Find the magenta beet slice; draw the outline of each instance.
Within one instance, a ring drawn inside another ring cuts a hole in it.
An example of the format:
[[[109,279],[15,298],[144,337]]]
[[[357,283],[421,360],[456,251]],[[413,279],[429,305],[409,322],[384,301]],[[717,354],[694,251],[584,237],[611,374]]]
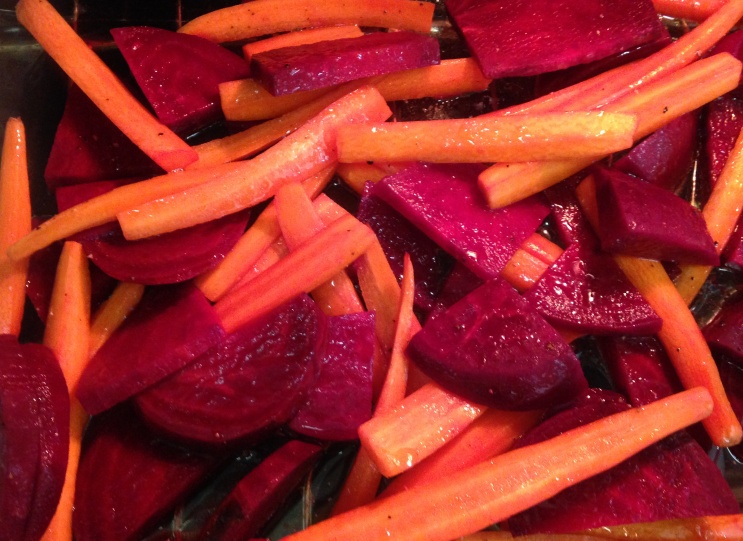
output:
[[[718,360],[718,365],[721,379],[732,408],[740,421],[743,422],[743,367],[742,367],[723,358]],[[730,448],[731,451],[739,461],[743,461],[743,442],[734,447]]]
[[[732,268],[743,269],[743,220],[739,220],[727,245],[723,254],[724,263]]]
[[[482,169],[480,165],[458,164],[416,164],[384,179],[374,187],[373,194],[387,203],[450,254],[467,266],[480,278],[487,279],[496,277],[526,238],[534,232],[548,213],[548,209],[540,198],[532,197],[501,209],[489,209],[477,185],[477,175]]]
[[[441,385],[472,401],[497,408],[513,410],[542,408],[560,404],[572,399],[587,387],[580,364],[570,347],[555,330],[548,324],[503,279],[494,279],[479,287],[447,310],[426,322],[422,330],[414,336],[407,349],[408,356],[430,377]]]
[[[728,156],[743,125],[743,101],[726,94],[707,105],[706,138],[706,153],[708,158],[710,181],[712,185],[716,182],[724,166]]]
[[[428,318],[432,318],[444,311],[483,284],[483,280],[479,278],[463,264],[456,262],[448,276],[441,291],[436,300],[436,303],[428,315]]]
[[[205,351],[219,342],[225,336],[220,321],[211,305],[199,290],[189,283],[176,286],[165,286],[147,291],[145,297],[120,329],[113,334],[95,355],[83,372],[78,385],[77,396],[84,408],[91,414],[97,414],[130,397],[168,376],[194,360]]]
[[[440,60],[439,43],[435,38],[407,31],[394,32],[376,32],[357,37],[276,49],[254,55],[251,60],[251,68],[254,77],[274,95],[284,95],[298,91],[322,88],[362,78],[403,70],[423,67],[438,64]]]
[[[719,265],[719,259],[712,239],[700,213],[686,201],[662,188],[640,181],[621,172],[604,168],[596,168],[596,193],[599,215],[599,235],[603,249],[612,253],[618,253],[651,259],[708,265]]]
[[[638,178],[673,192],[677,191],[685,180],[693,164],[696,149],[697,137],[698,112],[692,112],[681,116],[658,130],[642,141],[616,162],[613,167]]]
[[[46,529],[56,509],[64,481],[68,457],[70,404],[66,382],[54,354],[45,346],[34,344],[19,344],[14,336],[0,334],[0,524],[5,540],[38,541]]]
[[[743,367],[743,301],[727,302],[722,308],[715,318],[703,329],[703,334],[709,345],[715,351],[724,354],[733,361]]]
[[[180,133],[187,134],[222,119],[218,87],[219,83],[248,77],[250,70],[243,58],[217,44],[200,37],[157,28],[140,26],[112,29],[111,34],[129,66],[136,80],[159,119],[170,128]]]
[[[510,518],[508,522],[513,535],[575,532],[594,527],[681,518],[738,513],[738,502],[719,470],[696,441],[684,432],[679,432],[648,448],[617,466],[565,490],[548,500]],[[568,408],[546,420],[526,434],[519,442],[519,447],[540,442],[573,428],[630,408],[617,393],[592,389]]]
[[[198,541],[241,541],[256,537],[265,526],[289,498],[301,482],[309,473],[324,449],[317,445],[292,439],[266,458],[254,469],[243,478],[222,502],[210,518],[198,537]]]
[[[87,432],[77,476],[73,530],[75,541],[139,541],[212,473],[221,460],[219,455],[185,449],[164,439],[160,435],[149,430],[129,406],[121,406],[94,418]]]
[[[576,242],[568,247],[523,296],[550,323],[559,327],[589,334],[655,334],[661,329],[662,321],[608,254],[597,252]]]
[[[661,34],[661,25],[651,2],[644,0],[622,0],[618,1],[600,0],[588,3],[580,0],[541,1],[509,0],[447,0],[445,4],[451,18],[462,34],[472,54],[477,60],[486,77],[493,78],[532,75],[553,71],[596,60],[658,38]]]
[[[125,136],[83,93],[79,88],[73,85],[69,90],[63,116],[58,126],[44,174],[48,187],[53,190],[58,187],[102,180],[155,175],[161,172],[160,168]]]
[[[299,405],[317,370],[316,354],[325,332],[325,318],[312,300],[304,294],[259,319],[244,325],[207,351],[194,362],[136,397],[136,404],[148,422],[166,432],[183,439],[210,444],[220,444],[248,438],[263,433],[288,421]]]
[[[357,428],[371,417],[372,405],[372,372],[376,340],[373,312],[364,312],[329,318],[324,342],[318,352],[319,371],[303,402],[287,426],[295,432],[319,440],[337,441],[353,440],[358,437]]]

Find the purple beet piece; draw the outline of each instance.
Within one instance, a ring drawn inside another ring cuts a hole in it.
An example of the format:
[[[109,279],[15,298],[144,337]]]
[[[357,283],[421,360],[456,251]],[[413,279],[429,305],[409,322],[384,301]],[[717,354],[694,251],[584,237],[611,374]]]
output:
[[[19,344],[14,336],[0,334],[0,524],[4,538],[22,541],[38,541],[45,531],[56,509],[64,482],[68,456],[70,403],[66,382],[55,356],[48,348],[37,344]]]
[[[149,430],[128,405],[123,405],[94,418],[87,431],[77,477],[73,530],[76,541],[139,541],[216,469],[223,457],[216,454],[189,450],[169,442],[156,433]]]
[[[655,334],[661,329],[662,321],[640,293],[634,287],[609,255],[585,248],[579,243],[574,243],[551,265],[534,285],[524,293],[524,297],[550,323],[562,328],[589,334]]]
[[[571,487],[551,498],[509,519],[509,525],[514,536],[541,533],[567,533],[602,526],[733,513],[740,512],[736,498],[719,470],[696,441],[684,432],[679,432],[659,442],[611,469]],[[527,433],[517,445],[524,446],[540,442],[576,427],[630,408],[617,393],[592,389],[572,406],[551,417]]]
[[[718,360],[718,365],[721,379],[732,408],[740,421],[743,422],[743,367],[736,364],[721,356]],[[743,461],[743,443],[741,443],[729,449],[736,457],[739,461]]]
[[[443,386],[472,401],[501,409],[520,410],[543,408],[567,402],[584,390],[587,386],[580,364],[570,347],[555,330],[548,324],[503,279],[495,279],[485,283],[441,314],[429,320],[410,342],[407,353],[423,372]]]
[[[597,198],[599,217],[599,235],[603,249],[611,253],[618,253],[657,260],[662,260],[709,265],[719,265],[719,257],[701,214],[685,200],[664,189],[638,180],[622,172],[598,167],[595,172]]]
[[[739,301],[725,303],[720,311],[714,319],[707,325],[703,328],[703,334],[709,345],[715,352],[723,353],[734,362],[743,367],[743,301]]]
[[[170,434],[186,440],[210,444],[220,444],[252,438],[287,422],[298,408],[317,371],[317,351],[325,332],[326,323],[323,314],[309,297],[302,295],[270,313],[237,329],[186,367],[136,397],[136,404],[143,415],[151,424]]]
[[[220,106],[218,85],[223,82],[249,77],[250,68],[243,58],[215,43],[200,37],[157,28],[140,26],[112,29],[111,34],[129,66],[138,84],[160,120],[166,125],[178,133],[187,134],[213,123],[223,118]]]
[[[329,318],[325,338],[318,354],[319,372],[303,403],[287,425],[295,432],[319,440],[338,441],[353,440],[358,437],[357,428],[371,417],[372,407],[372,373],[376,339],[373,312],[364,312]]]
[[[719,177],[743,125],[743,101],[726,94],[707,105],[706,138],[706,152],[709,163],[710,184],[714,185]]]
[[[579,243],[586,249],[599,248],[599,241],[591,226],[584,215],[575,193],[576,186],[588,175],[584,173],[579,173],[545,190],[544,193],[555,221],[555,228],[560,243],[565,246],[575,243]]]
[[[254,55],[251,60],[251,69],[256,79],[274,95],[284,95],[299,91],[322,88],[362,78],[438,64],[440,60],[439,43],[435,38],[409,31],[394,32],[376,32],[357,37],[275,49]]]
[[[289,498],[310,471],[324,449],[317,445],[292,439],[271,454],[241,480],[222,502],[207,522],[198,537],[198,541],[240,541],[257,536],[262,529]]]
[[[614,168],[629,174],[675,193],[681,187],[693,165],[697,142],[697,128],[699,113],[695,111],[681,116],[652,134],[633,148],[614,164]]]
[[[427,313],[433,306],[446,278],[446,274],[453,264],[453,259],[433,241],[387,204],[372,194],[374,184],[368,183],[359,204],[357,218],[368,225],[374,230],[392,269],[398,278],[398,281],[402,279],[404,254],[409,254],[413,265],[415,281],[415,306],[420,310]]]
[[[73,85],[69,90],[64,112],[56,133],[44,174],[48,187],[52,190],[58,187],[108,179],[115,179],[142,176],[153,176],[162,172],[160,168],[125,136],[83,93],[79,88]]]
[[[482,169],[481,165],[465,164],[416,164],[384,179],[374,186],[373,195],[382,199],[445,250],[483,279],[495,278],[528,236],[534,232],[548,213],[548,208],[539,197],[532,197],[500,209],[489,209],[477,185],[477,176]]]
[[[743,269],[743,219],[740,218],[727,244],[722,257],[726,265],[740,270]]]
[[[579,0],[562,0],[558,2],[547,0],[447,0],[445,4],[451,18],[460,31],[486,77],[491,78],[532,75],[558,70],[600,59],[656,39],[661,36],[661,24],[651,2],[647,0],[623,0],[619,1],[599,0],[589,3]]]
[[[463,264],[456,262],[444,285],[441,292],[437,298],[436,303],[427,317],[431,318],[435,317],[457,302],[483,284],[483,280],[479,278]]]
[[[106,342],[94,356],[83,372],[78,385],[77,396],[84,408],[91,414],[97,414],[130,397],[161,380],[185,366],[222,339],[224,335],[220,320],[209,302],[198,289],[188,283],[175,286],[164,286],[148,290],[140,303],[124,324]]]

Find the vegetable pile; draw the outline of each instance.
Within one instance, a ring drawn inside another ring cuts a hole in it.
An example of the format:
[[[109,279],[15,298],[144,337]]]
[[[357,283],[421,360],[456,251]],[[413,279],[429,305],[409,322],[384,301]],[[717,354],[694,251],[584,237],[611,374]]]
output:
[[[743,539],[743,517],[732,479],[743,462],[743,123],[741,81],[743,0],[687,2],[682,0],[556,1],[448,0],[439,3],[411,0],[255,0],[206,13],[175,30],[142,26],[110,29],[120,58],[128,67],[114,72],[46,0],[19,0],[16,17],[71,80],[43,176],[58,213],[36,217],[31,206],[24,120],[12,117],[6,124],[0,173],[0,532],[12,541],[135,541],[146,539],[429,540],[539,538]],[[43,344],[28,341],[41,328]]]

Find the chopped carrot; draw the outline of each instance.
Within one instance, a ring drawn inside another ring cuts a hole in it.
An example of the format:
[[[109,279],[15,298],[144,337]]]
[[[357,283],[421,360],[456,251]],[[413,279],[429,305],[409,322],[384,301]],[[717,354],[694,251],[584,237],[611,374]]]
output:
[[[698,61],[659,80],[642,85],[636,92],[628,94],[607,106],[606,110],[638,114],[639,123],[636,135],[638,139],[645,136],[683,114],[698,108],[736,87],[740,78],[741,63],[731,56],[723,53]],[[479,177],[479,185],[491,207],[502,207],[541,191],[590,165],[593,159],[572,159],[566,160],[538,162],[502,163],[487,168]]]
[[[355,457],[350,469],[338,494],[338,498],[331,511],[331,516],[339,515],[360,507],[374,500],[378,491],[381,475],[365,448],[360,447]]]
[[[337,130],[340,125],[357,122],[380,121],[390,117],[391,111],[377,90],[369,87],[363,87],[337,100],[296,131],[249,162],[249,167],[238,183],[233,179],[220,179],[155,200],[118,215],[118,219],[126,238],[133,240],[163,233],[209,221],[254,205],[272,196],[281,185],[294,181],[301,181],[334,164],[337,159],[335,140]]]
[[[446,162],[455,163],[470,162],[474,163],[525,160],[550,160],[568,158],[597,157],[628,148],[633,144],[637,120],[633,115],[598,112],[528,114],[496,117],[345,125],[338,130],[338,159],[342,164],[372,160]]]
[[[238,290],[243,287],[252,280],[266,270],[270,268],[289,254],[289,249],[284,240],[283,236],[279,236],[269,245],[255,262],[231,289]]]
[[[714,444],[723,447],[735,445],[741,441],[743,430],[735,413],[732,409],[723,387],[717,367],[707,344],[692,314],[660,262],[617,254],[614,259],[631,282],[639,291],[662,320],[663,324],[658,335],[685,389],[701,386],[708,390],[714,403],[714,412],[702,422]],[[594,229],[598,229],[598,215],[593,177],[588,176],[579,186],[576,192],[584,213]]]
[[[653,5],[658,13],[670,17],[700,22],[705,20],[711,16],[716,12],[725,4],[727,0],[653,0]]]
[[[634,524],[610,526],[588,530],[584,533],[603,539],[619,539],[627,541],[655,541],[661,538],[670,541],[707,541],[739,539],[743,538],[743,514],[735,514],[733,515],[710,516],[676,519]]]
[[[339,25],[333,26],[323,27],[294,31],[252,42],[245,44],[242,48],[246,61],[250,62],[253,55],[272,50],[287,47],[302,45],[306,45],[326,41],[363,36],[363,33],[357,25]]]
[[[404,539],[411,541],[446,541],[481,530],[551,497],[564,489],[614,466],[664,437],[705,418],[712,410],[712,401],[705,388],[695,388],[642,407],[615,414],[566,432],[547,441],[508,452],[493,459],[346,513],[333,517],[287,537],[285,541],[336,541]]]
[[[11,334],[16,336],[20,333],[25,300],[25,287],[28,264],[28,259],[10,260],[6,254],[7,249],[15,242],[31,231],[31,206],[27,165],[25,127],[19,118],[10,118],[6,123],[0,161],[0,298],[0,334]]]
[[[502,277],[521,293],[529,289],[556,260],[562,253],[562,249],[541,235],[534,233],[527,239],[507,263],[501,272]]]
[[[366,182],[371,182],[376,183],[389,174],[375,164],[370,164],[363,162],[361,163],[356,163],[338,164],[337,169],[337,173],[344,183],[354,190],[357,194],[362,194]]]
[[[310,27],[341,25],[352,25],[400,29],[428,33],[431,28],[434,6],[428,3],[409,0],[367,0],[363,3],[349,2],[342,0],[326,0],[322,3],[311,0],[259,0],[213,11],[197,18],[184,25],[179,31],[184,33],[195,34],[215,42],[228,42]]]
[[[92,320],[90,328],[89,354],[91,358],[103,344],[124,322],[128,316],[138,304],[144,293],[145,285],[129,282],[121,282],[116,288],[111,295],[97,311]]]
[[[330,89],[322,88],[296,92],[279,96],[274,96],[262,85],[253,78],[237,80],[221,83],[219,89],[221,108],[226,119],[232,121],[253,121],[270,119],[288,113],[325,95]]]
[[[17,19],[37,40],[45,50],[105,115],[136,145],[156,163],[166,171],[177,171],[198,159],[197,153],[184,141],[159,121],[133,96],[113,73],[54,8],[47,0],[20,0],[16,6]]]
[[[337,220],[268,269],[237,289],[222,297],[215,307],[227,332],[231,332],[243,324],[268,312],[301,293],[310,291],[327,280],[360,256],[375,239],[374,232],[350,215]]]

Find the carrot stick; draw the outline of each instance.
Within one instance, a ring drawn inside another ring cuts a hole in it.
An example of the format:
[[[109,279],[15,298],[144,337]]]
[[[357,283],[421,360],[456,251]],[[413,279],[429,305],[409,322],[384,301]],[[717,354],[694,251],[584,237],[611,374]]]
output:
[[[720,54],[696,62],[660,80],[645,84],[635,93],[631,93],[607,106],[606,110],[637,113],[639,122],[635,138],[643,137],[681,115],[697,108],[736,87],[740,78],[740,63],[727,54]],[[479,184],[491,207],[502,207],[541,191],[590,165],[592,159],[569,160],[538,162],[504,163],[494,165],[484,171],[479,177]]]
[[[709,232],[715,244],[717,253],[721,254],[729,240],[743,209],[743,130],[739,135],[724,167],[720,177],[713,187],[712,192],[702,211]],[[681,265],[681,272],[675,281],[676,285],[683,299],[690,304],[701,288],[713,267],[702,265]]]
[[[339,177],[352,189],[358,194],[362,194],[366,182],[371,182],[376,183],[389,174],[375,164],[361,163],[348,163],[346,164],[338,164],[336,170]]]
[[[638,119],[631,115],[596,112],[592,113],[572,112],[515,115],[500,117],[361,124],[343,126],[338,131],[338,159],[342,164],[372,160],[470,163],[526,160],[550,160],[566,158],[596,157],[631,147]]]
[[[501,272],[502,277],[521,293],[527,290],[535,284],[543,274],[562,253],[563,249],[535,232],[530,238],[526,240],[507,263]]]
[[[115,75],[75,32],[47,0],[20,0],[16,6],[17,19],[38,41],[44,49],[95,104],[126,136],[156,163],[166,171],[176,171],[197,160],[199,156],[184,141],[159,121],[132,95]]]
[[[615,254],[614,259],[631,282],[639,291],[662,320],[663,324],[658,335],[683,385],[687,389],[699,386],[707,388],[714,403],[714,411],[703,423],[714,444],[723,447],[728,447],[739,443],[743,434],[740,423],[728,400],[715,362],[704,338],[692,314],[660,262]],[[598,217],[596,205],[595,184],[590,175],[577,187],[576,194],[587,218],[595,230],[598,226]]]
[[[142,205],[135,209],[121,213],[117,216],[125,236],[131,240],[159,234],[209,221],[254,205],[272,196],[281,185],[294,181],[304,180],[336,162],[335,138],[338,127],[347,123],[377,121],[388,118],[391,112],[381,95],[373,88],[363,87],[334,102],[302,127],[266,151],[249,162],[250,168],[239,182],[232,179],[223,180],[219,179]]]
[[[657,12],[660,14],[675,18],[684,19],[699,22],[703,21],[711,16],[725,4],[727,0],[653,0],[653,4]]]
[[[234,41],[281,32],[312,27],[340,25],[352,25],[400,29],[428,33],[432,23],[434,6],[424,2],[401,0],[367,0],[362,3],[333,0],[318,2],[311,0],[259,0],[213,11],[197,18],[184,25],[179,31],[185,33],[194,34],[216,42]]]
[[[664,437],[704,418],[712,411],[712,402],[706,389],[696,388],[643,407],[622,412],[569,431],[547,441],[508,452],[493,459],[363,507],[318,523],[305,530],[286,537],[284,541],[336,541],[404,539],[411,541],[446,541],[478,531],[526,509],[591,476],[605,471]]]
[[[357,25],[343,25],[341,26],[331,26],[294,31],[245,44],[242,49],[247,62],[250,62],[253,55],[280,48],[302,45],[306,45],[325,41],[357,37],[364,34]]]
[[[106,302],[101,306],[92,319],[90,330],[89,355],[91,359],[97,351],[105,342],[123,323],[142,298],[145,289],[144,285],[130,282],[121,282],[116,288]]]
[[[31,231],[31,207],[27,166],[25,127],[19,118],[10,118],[6,123],[0,161],[0,299],[0,334],[11,334],[16,336],[20,333],[25,300],[25,287],[28,264],[28,259],[12,260],[7,257],[6,252],[9,246]]]
[[[270,119],[287,113],[319,98],[328,92],[329,88],[322,88],[304,91],[300,91],[280,96],[274,96],[262,85],[254,79],[248,78],[239,80],[224,82],[219,85],[220,102],[222,111],[226,119],[232,121],[250,121]]]
[[[662,538],[668,541],[707,541],[743,539],[743,514],[712,516],[678,519],[604,527],[588,530],[584,532],[599,539],[619,539],[629,541],[655,541]]]
[[[371,230],[350,215],[339,219],[272,266],[238,289],[231,291],[214,306],[222,321],[226,331],[230,332],[246,322],[262,315],[286,302],[302,292],[308,292],[327,280],[361,255],[376,238]]]

